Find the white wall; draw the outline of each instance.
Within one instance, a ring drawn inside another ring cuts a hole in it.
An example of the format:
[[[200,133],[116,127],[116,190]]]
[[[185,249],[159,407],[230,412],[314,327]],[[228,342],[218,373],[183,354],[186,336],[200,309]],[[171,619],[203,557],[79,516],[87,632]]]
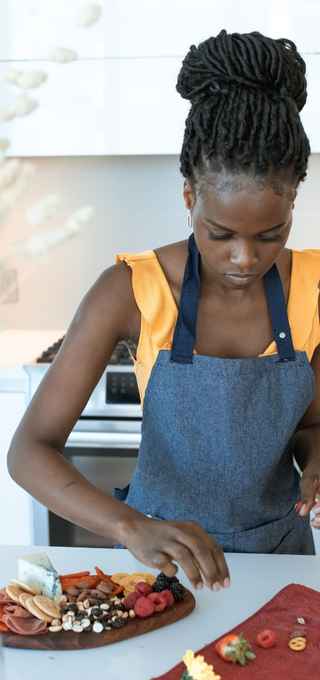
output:
[[[56,226],[75,209],[84,204],[94,204],[96,211],[96,216],[75,239],[70,240],[34,262],[18,263],[19,302],[0,304],[0,329],[10,328],[21,329],[48,329],[63,328],[68,325],[83,295],[104,268],[113,264],[115,252],[127,250],[139,251],[188,237],[187,217],[182,195],[183,179],[180,174],[178,156],[122,156],[118,157],[42,158],[30,159],[36,170],[30,185],[19,198],[0,228],[1,242],[16,241],[27,234],[26,211],[43,196],[49,193],[61,193],[62,203],[58,217],[48,224]],[[320,155],[311,156],[308,179],[301,185],[294,213],[294,224],[288,246],[295,248],[320,248],[319,205]]]

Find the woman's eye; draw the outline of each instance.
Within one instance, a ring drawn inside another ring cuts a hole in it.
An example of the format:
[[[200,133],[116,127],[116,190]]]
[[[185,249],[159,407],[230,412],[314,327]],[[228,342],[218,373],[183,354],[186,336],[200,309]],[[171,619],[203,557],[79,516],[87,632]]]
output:
[[[212,233],[211,231],[208,231],[209,240],[226,240],[232,237],[228,234],[224,235],[220,234],[220,235]]]
[[[209,240],[227,240],[233,237],[231,234],[214,234],[213,232],[209,231],[208,230],[208,234]],[[281,234],[273,235],[268,237],[266,236],[261,236],[257,238],[260,240],[266,242],[271,242],[278,241],[282,240],[282,234],[280,233]]]

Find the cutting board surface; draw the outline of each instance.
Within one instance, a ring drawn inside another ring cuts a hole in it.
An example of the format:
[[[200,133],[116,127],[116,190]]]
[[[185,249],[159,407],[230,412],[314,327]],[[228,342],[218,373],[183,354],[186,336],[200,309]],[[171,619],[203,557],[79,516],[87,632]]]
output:
[[[176,622],[190,614],[195,607],[195,600],[191,592],[186,589],[185,598],[180,602],[176,602],[169,608],[162,612],[155,613],[150,617],[145,619],[137,618],[130,620],[126,625],[119,629],[114,629],[100,633],[91,632],[87,633],[76,633],[72,631],[65,631],[57,633],[47,633],[36,636],[25,636],[12,633],[3,633],[3,643],[5,647],[40,650],[73,650],[93,648],[107,645],[136,636],[147,633],[162,627]]]

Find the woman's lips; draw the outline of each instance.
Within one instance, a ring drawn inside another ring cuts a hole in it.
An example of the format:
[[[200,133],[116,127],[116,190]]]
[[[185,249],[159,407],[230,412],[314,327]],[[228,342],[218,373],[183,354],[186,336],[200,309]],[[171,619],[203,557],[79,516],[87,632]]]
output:
[[[238,284],[245,284],[251,282],[257,276],[256,274],[244,275],[237,274],[233,274],[229,273],[231,274],[224,274],[225,277],[234,282]]]

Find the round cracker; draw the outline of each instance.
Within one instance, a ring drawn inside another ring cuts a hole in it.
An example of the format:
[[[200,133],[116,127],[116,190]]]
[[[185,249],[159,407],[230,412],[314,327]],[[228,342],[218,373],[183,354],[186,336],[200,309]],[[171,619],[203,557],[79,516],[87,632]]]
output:
[[[19,600],[19,604],[21,604],[26,610],[25,601],[26,603],[26,599],[30,598],[30,594],[25,592],[24,592],[20,594]]]
[[[34,602],[34,597],[32,596],[27,597],[29,598],[25,598],[25,602],[24,607],[34,616],[39,619],[48,623],[52,623],[50,622],[56,617],[50,616],[48,615],[41,610]]]
[[[19,604],[20,602],[20,595],[23,593],[22,589],[15,585],[8,584],[10,585],[6,586],[5,590],[9,598],[13,601]]]
[[[34,604],[43,612],[54,619],[60,619],[60,610],[53,601],[49,598],[45,596],[39,595],[35,595],[33,599]]]
[[[23,591],[32,595],[36,595],[39,594],[39,591],[34,588],[32,588],[28,585],[16,579],[11,579],[9,586],[10,585],[14,585],[18,587]]]

